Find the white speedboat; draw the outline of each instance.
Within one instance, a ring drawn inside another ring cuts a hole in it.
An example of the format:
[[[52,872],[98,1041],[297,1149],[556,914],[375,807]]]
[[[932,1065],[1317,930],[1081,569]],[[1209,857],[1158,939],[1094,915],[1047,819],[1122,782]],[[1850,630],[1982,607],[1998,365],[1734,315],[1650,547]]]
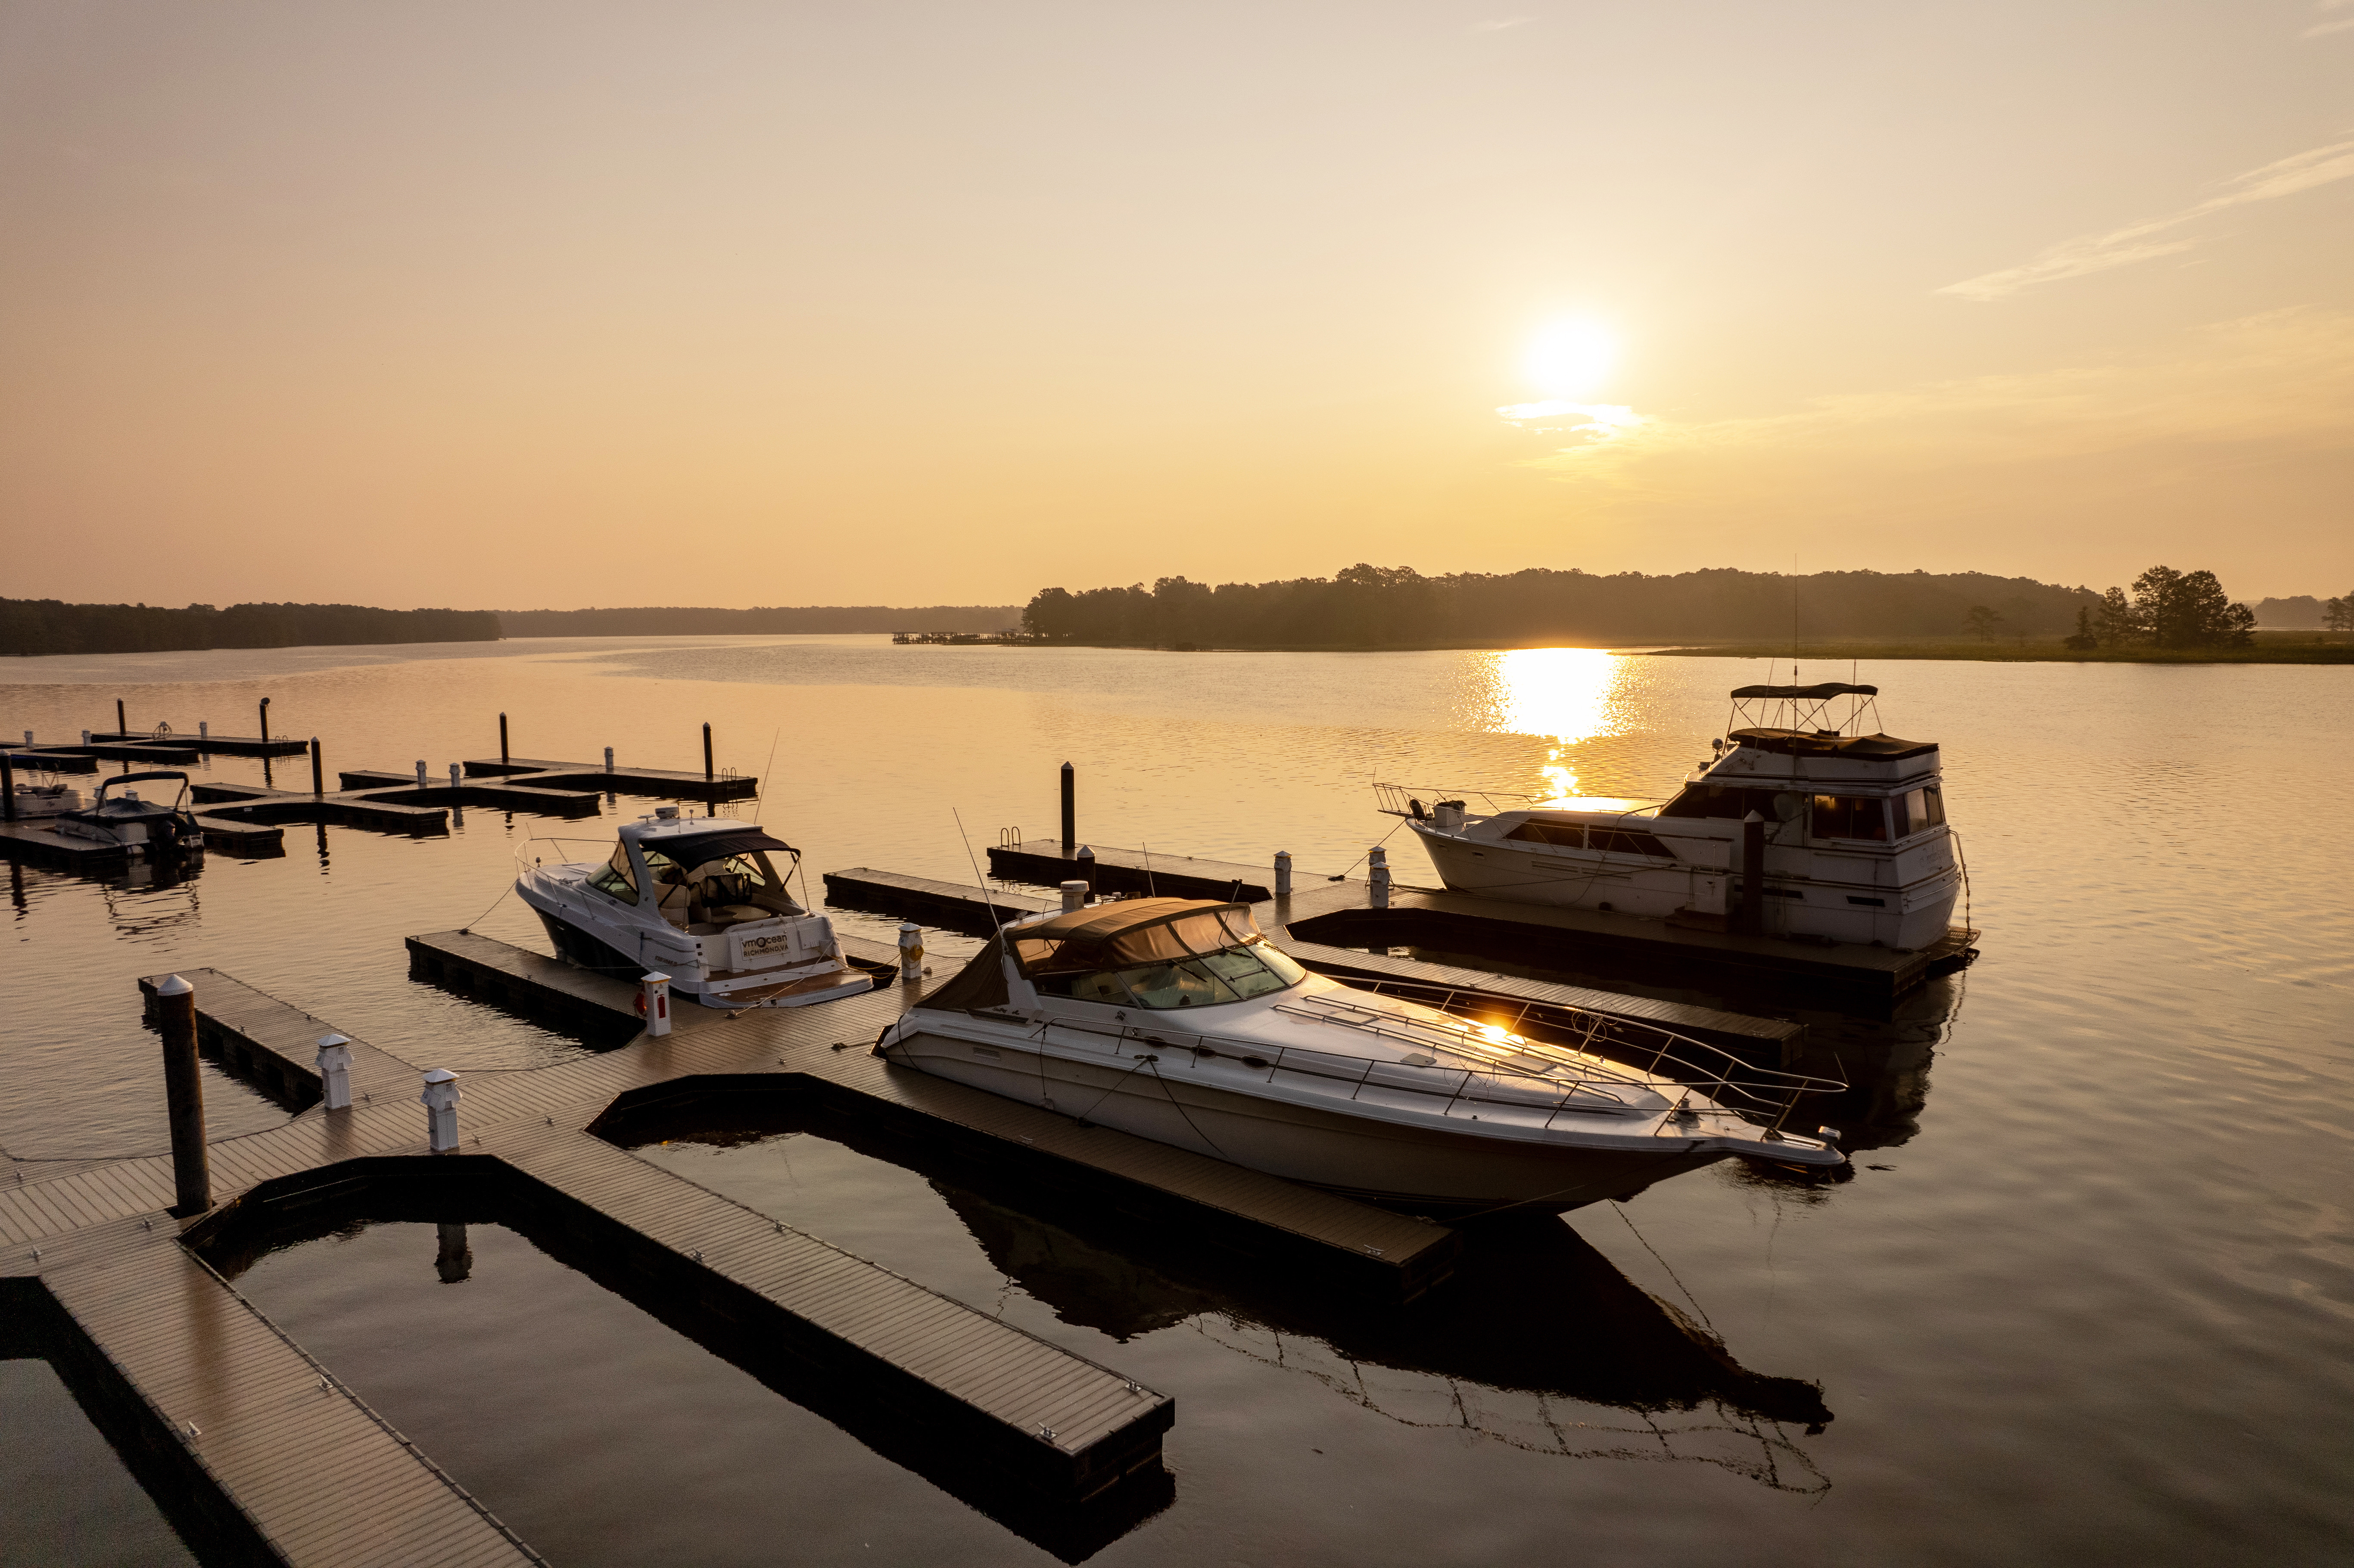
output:
[[[54,817],[83,809],[83,798],[76,788],[61,780],[44,779],[37,781],[17,782],[13,785],[15,816],[20,820]]]
[[[1246,905],[1150,897],[1032,916],[1009,926],[960,971],[883,1032],[876,1051],[891,1062],[1268,1173],[1421,1212],[1463,1213],[1524,1206],[1557,1211],[1635,1193],[1665,1178],[1740,1154],[1800,1166],[1834,1167],[1844,1160],[1829,1138],[1802,1138],[1780,1129],[1801,1090],[1839,1086],[1744,1067],[1706,1046],[1659,1031],[1640,1031],[1650,1060],[1641,1068],[1310,974],[1259,933]],[[1713,1056],[1723,1071],[1693,1068]]]
[[[524,848],[533,858],[516,880],[516,893],[539,915],[561,957],[582,967],[634,979],[651,971],[669,974],[673,991],[715,1009],[800,1006],[871,991],[875,980],[846,961],[829,919],[795,903],[770,853],[780,853],[797,865],[800,853],[755,824],[725,818],[681,817],[673,806],[620,829],[616,846],[604,862],[544,863],[537,856],[538,840]]]
[[[183,771],[152,771],[120,775],[102,780],[90,807],[60,810],[52,818],[55,832],[122,849],[137,857],[170,858],[202,854],[204,844],[201,828],[187,807],[188,778]],[[150,782],[176,782],[179,790],[170,804],[144,800],[130,785]]]
[[[1667,802],[1592,799],[1561,800],[1474,814],[1458,799],[1427,807],[1400,786],[1378,786],[1384,810],[1407,817],[1447,889],[1500,898],[1666,918],[1676,924],[1918,950],[1946,938],[1962,880],[1944,809],[1938,745],[1901,739],[1877,731],[1876,686],[1828,683],[1808,686],[1752,685],[1733,691],[1734,725]]]

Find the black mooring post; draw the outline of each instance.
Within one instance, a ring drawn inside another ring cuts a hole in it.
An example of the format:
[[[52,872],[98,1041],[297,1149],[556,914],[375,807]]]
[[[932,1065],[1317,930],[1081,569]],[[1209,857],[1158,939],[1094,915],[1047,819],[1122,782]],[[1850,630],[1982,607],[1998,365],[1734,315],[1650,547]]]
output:
[[[1744,818],[1742,850],[1742,898],[1738,913],[1736,929],[1744,934],[1763,935],[1765,825],[1762,816],[1754,810]]]
[[[0,819],[10,821],[16,820],[17,812],[14,791],[13,768],[7,754],[0,750],[0,812],[5,812]]]
[[[1069,857],[1075,854],[1076,820],[1075,770],[1072,762],[1066,761],[1060,768],[1060,837],[1063,856]]]
[[[211,1206],[194,990],[186,979],[175,974],[167,977],[156,989],[154,1008],[163,1046],[169,1130],[177,1201],[173,1213],[184,1217],[207,1212]]]
[[[314,796],[323,796],[323,752],[320,739],[314,736],[310,742],[310,750]]]
[[[706,721],[702,727],[703,746],[706,787],[713,785],[716,779],[713,754],[712,727]]]
[[[117,736],[127,737],[128,734],[124,703],[122,699],[118,698],[116,703],[118,721]]]
[[[509,762],[508,716],[503,711],[499,715],[499,727],[501,763],[504,769]]]
[[[260,738],[266,747],[269,740],[268,719],[268,710],[271,699],[266,696],[260,699],[259,709],[260,720]]]
[[[1081,845],[1076,856],[1080,879],[1085,881],[1091,897],[1097,889],[1097,858],[1090,846]]]

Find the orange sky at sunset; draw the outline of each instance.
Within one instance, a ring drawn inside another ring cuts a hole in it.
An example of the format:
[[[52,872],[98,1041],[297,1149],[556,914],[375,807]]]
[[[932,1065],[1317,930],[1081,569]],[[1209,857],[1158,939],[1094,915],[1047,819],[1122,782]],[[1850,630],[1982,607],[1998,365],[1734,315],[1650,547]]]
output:
[[[0,2],[0,522],[9,544],[0,595],[179,604],[271,599],[459,607],[1015,602],[1044,585],[1323,575],[1357,559],[1421,570],[1982,569],[2105,588],[2157,561],[2212,568],[2241,597],[2354,589],[2354,0],[1936,6],[1856,3],[1098,5],[179,4]]]

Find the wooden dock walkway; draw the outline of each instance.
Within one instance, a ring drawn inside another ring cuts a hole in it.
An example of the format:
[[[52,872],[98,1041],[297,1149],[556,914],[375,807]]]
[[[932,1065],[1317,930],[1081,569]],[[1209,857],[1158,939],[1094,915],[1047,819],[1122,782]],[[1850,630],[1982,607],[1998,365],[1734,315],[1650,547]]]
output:
[[[1059,899],[991,887],[985,906],[980,890],[970,884],[956,884],[868,868],[855,868],[823,874],[827,903],[835,906],[898,916],[975,936],[992,937],[998,926],[1025,916],[1060,907]]]
[[[468,778],[494,778],[539,789],[716,802],[748,799],[758,795],[758,780],[755,777],[722,771],[708,777],[701,773],[620,766],[609,769],[601,764],[510,758],[463,761],[462,771]]]
[[[160,736],[152,732],[92,732],[93,742],[158,744],[185,747],[203,755],[222,755],[263,758],[302,756],[308,749],[308,742],[301,738],[213,736],[206,733],[173,730]]]
[[[1095,856],[1094,887],[1097,892],[1195,898],[1214,898],[1258,904],[1274,897],[1272,865],[1251,865],[1198,857],[1090,845]],[[1006,881],[1052,886],[1079,876],[1075,845],[1068,855],[1059,840],[1043,840],[1010,846],[991,846],[988,851],[991,875]]]
[[[315,1043],[328,1022],[213,969],[192,970],[203,1046],[304,1109],[281,1127],[207,1144],[216,1209],[176,1220],[169,1156],[51,1165],[0,1192],[1,1300],[53,1302],[68,1325],[58,1358],[81,1357],[83,1377],[129,1391],[111,1437],[144,1447],[137,1470],[179,1520],[200,1520],[226,1556],[298,1563],[529,1562],[531,1551],[244,1300],[206,1263],[207,1248],[239,1225],[269,1226],[293,1200],[386,1185],[466,1195],[627,1296],[991,1516],[1043,1542],[1102,1499],[1167,1481],[1158,1456],[1174,1408],[1167,1397],[642,1160],[596,1130],[635,1107],[688,1100],[723,1107],[752,1094],[799,1096],[827,1116],[905,1132],[1262,1257],[1281,1260],[1375,1299],[1409,1298],[1445,1278],[1460,1243],[1449,1230],[888,1065],[866,1046],[917,991],[904,983],[810,1009],[679,1010],[673,1033],[540,1069],[463,1074],[458,1151],[428,1153],[418,1065],[365,1041],[352,1042],[354,1107],[330,1114],[316,1106]],[[635,988],[459,932],[415,940],[411,959],[461,966],[633,1023]],[[760,1361],[781,1346],[823,1375],[809,1386]]]

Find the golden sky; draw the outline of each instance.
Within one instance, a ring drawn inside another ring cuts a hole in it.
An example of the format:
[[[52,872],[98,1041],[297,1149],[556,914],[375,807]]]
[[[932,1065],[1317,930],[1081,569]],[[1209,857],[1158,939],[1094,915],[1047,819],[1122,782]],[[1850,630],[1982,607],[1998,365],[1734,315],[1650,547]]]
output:
[[[1043,585],[1322,575],[1355,560],[1442,570],[1978,569],[2105,588],[2155,562],[2214,568],[2239,596],[2354,588],[2354,0],[1572,5],[1455,3],[824,5],[0,0],[0,595],[176,603],[262,599],[481,606],[1015,602]]]

